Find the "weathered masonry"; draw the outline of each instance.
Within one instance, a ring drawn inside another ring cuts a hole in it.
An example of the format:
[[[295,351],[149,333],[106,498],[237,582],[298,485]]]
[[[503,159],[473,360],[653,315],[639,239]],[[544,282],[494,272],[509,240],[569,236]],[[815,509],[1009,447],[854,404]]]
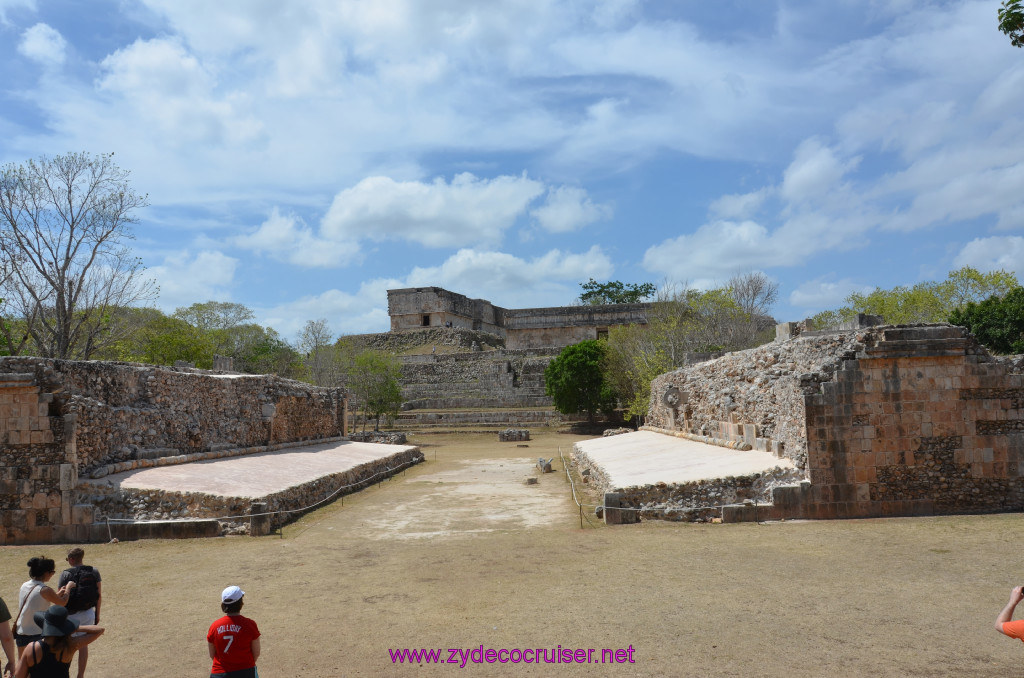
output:
[[[660,376],[653,384],[649,424],[658,429],[753,447],[792,459],[804,477],[803,483],[768,487],[768,504],[726,506],[721,515],[727,521],[772,517],[842,518],[1024,510],[1024,356],[992,357],[961,327],[942,325],[886,326],[829,332],[812,332]],[[654,510],[666,502],[653,499],[645,507]]]
[[[326,389],[272,376],[228,375],[124,363],[80,362],[27,358],[0,358],[0,544],[107,540],[107,527],[96,524],[96,511],[78,478],[101,478],[109,473],[262,451],[297,442],[336,438],[345,434],[346,393],[339,389]]]
[[[392,332],[433,327],[450,327],[485,332],[502,338],[507,349],[560,348],[585,340],[604,336],[611,325],[646,324],[649,304],[588,305],[529,309],[507,309],[496,306],[485,300],[473,299],[436,287],[395,289],[387,291]]]

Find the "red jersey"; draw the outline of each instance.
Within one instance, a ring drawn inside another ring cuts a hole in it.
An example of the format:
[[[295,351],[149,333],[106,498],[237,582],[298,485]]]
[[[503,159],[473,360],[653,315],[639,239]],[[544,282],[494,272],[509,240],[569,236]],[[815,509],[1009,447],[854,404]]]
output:
[[[211,624],[207,636],[207,641],[215,645],[215,655],[212,665],[211,673],[225,673],[254,667],[256,663],[252,653],[252,641],[261,636],[256,622],[241,615],[226,615]]]

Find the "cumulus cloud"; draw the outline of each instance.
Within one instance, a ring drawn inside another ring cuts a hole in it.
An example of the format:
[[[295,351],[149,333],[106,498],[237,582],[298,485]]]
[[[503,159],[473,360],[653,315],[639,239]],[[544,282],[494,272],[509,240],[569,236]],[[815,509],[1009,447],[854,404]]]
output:
[[[439,286],[472,298],[484,298],[499,306],[514,308],[567,304],[579,294],[578,283],[589,278],[605,279],[611,276],[614,268],[610,257],[597,245],[586,251],[577,253],[552,250],[533,258],[528,259],[497,251],[461,249],[436,266],[413,268],[405,277],[384,277],[363,282],[355,295],[334,289],[315,295],[311,295],[268,309],[256,309],[261,321],[287,336],[298,334],[306,320],[326,317],[335,333],[361,333],[386,331],[389,327],[386,290],[412,287]]]
[[[36,11],[36,4],[35,0],[0,0],[0,24],[6,25],[10,25],[8,14],[11,10],[20,8],[31,11]]]
[[[66,41],[59,31],[44,23],[38,23],[23,32],[22,39],[18,45],[18,52],[30,59],[46,66],[55,66],[64,63],[67,45]]]
[[[204,251],[193,253],[188,250],[180,250],[167,255],[161,265],[149,267],[146,273],[155,279],[160,288],[158,305],[167,311],[199,301],[212,300],[228,300],[236,269],[239,264],[239,260],[217,251]]]
[[[360,253],[357,241],[338,241],[319,237],[304,222],[301,218],[293,214],[282,214],[278,207],[274,207],[269,216],[260,226],[246,234],[230,239],[233,244],[256,253],[265,254],[279,260],[306,267],[332,268],[344,265],[352,261]]]
[[[826,146],[818,139],[812,138],[804,141],[797,147],[794,159],[784,172],[780,193],[787,200],[797,203],[824,196],[838,185],[844,174],[856,164],[856,160],[841,162],[834,151]]]
[[[262,124],[246,113],[241,112],[248,102],[245,95],[218,96],[215,91],[217,82],[213,72],[206,67],[177,40],[172,38],[157,38],[149,40],[138,39],[132,44],[106,57],[101,63],[104,73],[97,83],[99,90],[118,96],[123,104],[132,106],[138,117],[156,124],[160,131],[180,144],[191,143],[219,144],[224,143],[244,143],[261,140],[263,132]]]
[[[376,240],[399,239],[415,242],[428,247],[448,247],[472,244],[496,244],[503,234],[544,190],[543,184],[525,176],[499,176],[492,179],[481,179],[469,173],[455,175],[450,183],[439,177],[428,183],[417,181],[398,181],[382,176],[370,177],[337,194],[322,222],[323,234],[329,237],[346,240],[364,238]]]
[[[971,266],[982,271],[989,271],[1001,269],[1015,273],[1019,279],[1024,279],[1024,237],[1018,236],[993,236],[995,237],[977,238],[966,244],[957,255],[954,260],[954,267]]]
[[[357,293],[353,294],[336,289],[330,289],[318,294],[305,296],[290,302],[267,308],[253,308],[260,323],[275,329],[284,337],[295,340],[307,321],[322,318],[327,319],[330,328],[335,336],[343,334],[357,334],[387,331],[390,326],[385,294],[371,286],[363,285]]]
[[[409,287],[437,285],[477,298],[486,298],[497,304],[514,307],[566,303],[578,294],[577,282],[593,277],[599,279],[609,277],[614,268],[611,260],[598,245],[582,253],[565,252],[555,249],[529,260],[502,252],[461,249],[438,266],[415,268],[404,280],[404,285]]]
[[[753,221],[717,221],[699,227],[694,233],[678,236],[651,247],[644,253],[643,264],[646,269],[660,273],[674,280],[714,279],[729,275],[732,271],[763,268],[769,261],[774,265],[784,265],[792,262],[791,254],[780,248],[765,227]]]
[[[721,196],[712,202],[709,207],[709,213],[719,219],[748,219],[754,216],[772,192],[772,188],[766,187],[755,191],[743,194],[730,194]]]
[[[842,305],[847,296],[854,292],[868,294],[875,288],[858,283],[850,278],[835,280],[828,277],[822,277],[813,280],[805,281],[790,293],[789,298],[790,305],[804,309],[811,313],[830,308],[835,308]]]
[[[600,220],[610,218],[613,211],[610,205],[594,203],[584,189],[568,186],[549,188],[544,204],[529,212],[545,230],[557,233],[574,231]]]

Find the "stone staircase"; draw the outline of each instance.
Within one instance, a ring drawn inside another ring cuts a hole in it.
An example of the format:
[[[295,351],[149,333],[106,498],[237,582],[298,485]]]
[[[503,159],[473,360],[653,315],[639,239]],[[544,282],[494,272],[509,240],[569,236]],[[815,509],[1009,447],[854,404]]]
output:
[[[556,425],[563,420],[544,391],[544,369],[558,350],[499,350],[406,356],[402,357],[403,411],[394,424],[398,429],[409,431],[493,431],[510,427],[539,427]]]

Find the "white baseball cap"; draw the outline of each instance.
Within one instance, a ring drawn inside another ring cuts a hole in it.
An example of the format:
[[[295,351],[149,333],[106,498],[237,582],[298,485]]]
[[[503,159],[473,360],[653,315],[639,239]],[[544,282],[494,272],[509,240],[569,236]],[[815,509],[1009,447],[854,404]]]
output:
[[[239,586],[229,586],[223,590],[221,595],[222,603],[228,603],[228,604],[236,602],[242,598],[245,594]]]

